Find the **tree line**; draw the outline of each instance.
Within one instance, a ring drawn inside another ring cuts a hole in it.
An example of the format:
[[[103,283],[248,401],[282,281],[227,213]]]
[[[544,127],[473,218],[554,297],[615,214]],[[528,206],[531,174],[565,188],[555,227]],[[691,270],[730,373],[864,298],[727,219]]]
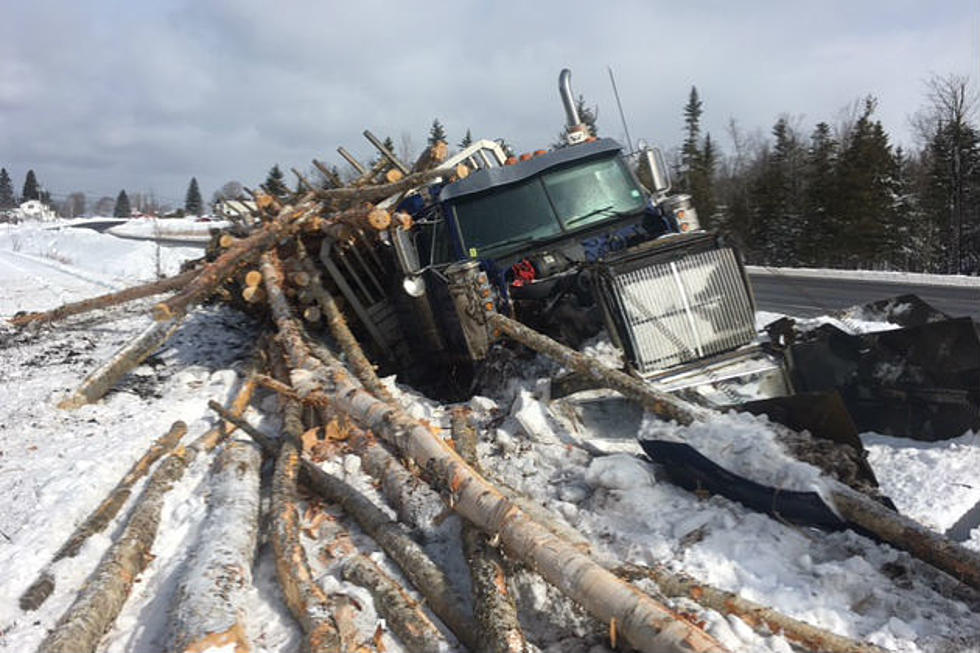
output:
[[[761,265],[888,269],[942,273],[980,274],[980,132],[974,120],[975,99],[965,78],[950,76],[930,79],[925,106],[911,118],[920,146],[910,150],[894,145],[876,114],[877,100],[869,95],[849,108],[834,125],[822,120],[805,132],[799,121],[784,115],[777,118],[767,138],[749,137],[732,121],[728,127],[733,153],[723,156],[709,132],[701,136],[702,100],[693,86],[684,109],[685,139],[673,158],[675,188],[691,195],[704,227],[721,232],[740,248],[747,262]]]

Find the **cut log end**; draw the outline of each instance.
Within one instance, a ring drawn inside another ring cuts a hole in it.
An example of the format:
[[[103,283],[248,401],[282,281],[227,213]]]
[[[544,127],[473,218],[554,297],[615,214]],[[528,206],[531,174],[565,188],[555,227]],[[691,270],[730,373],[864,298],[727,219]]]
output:
[[[396,169],[391,169],[385,174],[385,178],[388,183],[394,183],[404,178],[404,174],[400,170]]]
[[[377,231],[382,231],[388,228],[391,224],[391,215],[385,209],[376,208],[368,214],[367,219],[370,226]]]
[[[254,287],[259,286],[262,282],[262,275],[260,271],[256,270],[249,270],[246,274],[244,278],[245,285],[248,287]]]

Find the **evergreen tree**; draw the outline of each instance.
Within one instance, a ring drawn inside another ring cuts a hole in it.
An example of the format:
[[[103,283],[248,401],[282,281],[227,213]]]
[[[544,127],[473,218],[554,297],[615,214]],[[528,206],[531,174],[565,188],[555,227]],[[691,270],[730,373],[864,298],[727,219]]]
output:
[[[186,214],[191,215],[201,215],[203,208],[203,202],[196,177],[192,177],[186,192],[184,209]]]
[[[428,137],[428,144],[430,147],[439,141],[448,142],[448,138],[444,128],[438,118],[433,120]]]
[[[804,219],[802,229],[802,242],[800,247],[801,263],[819,266],[825,265],[828,257],[839,234],[843,232],[833,211],[836,195],[835,180],[835,170],[838,154],[838,145],[831,134],[830,126],[825,122],[819,122],[812,132],[806,158],[806,187],[804,193]]]
[[[896,176],[895,163],[887,135],[879,121],[872,121],[871,117],[878,101],[869,96],[865,101],[863,112],[855,124],[847,146],[842,150],[836,176],[837,206],[835,213],[839,217],[843,231],[834,243],[841,256],[837,263],[852,267],[867,267],[888,264],[895,253],[895,245],[892,229],[897,220],[894,203]]]
[[[117,197],[113,211],[113,217],[122,218],[127,218],[131,217],[131,211],[129,199],[125,191],[122,189]]]
[[[458,145],[459,149],[462,150],[468,147],[472,144],[473,140],[470,129],[468,128],[465,135]]]
[[[289,190],[284,180],[284,174],[276,163],[270,170],[264,184],[266,191],[275,196],[280,198],[284,198],[288,195]]]
[[[689,100],[684,109],[685,137],[681,151],[681,173],[679,181],[683,191],[690,192],[694,182],[693,177],[699,162],[700,154],[700,118],[703,112],[703,104],[699,97],[696,87],[692,86],[689,96]]]
[[[770,265],[798,265],[802,228],[802,210],[801,173],[803,154],[799,138],[790,126],[787,118],[780,117],[771,131],[775,140],[772,149],[764,152],[762,169],[752,191],[755,214],[753,240],[759,245],[763,263]]]
[[[30,200],[40,200],[40,192],[34,171],[32,169],[27,172],[23,188],[20,201],[23,202]]]
[[[0,210],[13,208],[16,207],[16,200],[13,191],[12,183],[8,173],[5,168],[0,168]]]

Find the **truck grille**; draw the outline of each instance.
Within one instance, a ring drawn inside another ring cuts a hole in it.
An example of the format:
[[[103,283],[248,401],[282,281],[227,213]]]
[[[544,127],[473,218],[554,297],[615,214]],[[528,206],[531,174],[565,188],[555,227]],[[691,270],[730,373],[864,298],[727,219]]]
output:
[[[618,314],[614,320],[631,362],[641,375],[732,349],[750,342],[755,335],[754,308],[738,261],[732,249],[724,248],[690,254],[667,261],[608,275],[604,280],[610,295],[604,298],[607,302],[607,310],[615,310]]]

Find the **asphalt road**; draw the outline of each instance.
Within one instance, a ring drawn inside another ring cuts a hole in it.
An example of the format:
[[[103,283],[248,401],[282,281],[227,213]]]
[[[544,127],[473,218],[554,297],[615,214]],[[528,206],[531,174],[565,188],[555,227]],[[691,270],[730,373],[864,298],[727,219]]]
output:
[[[752,282],[758,309],[784,313],[801,317],[808,317],[830,313],[834,310],[909,293],[916,294],[928,303],[954,317],[968,316],[980,321],[980,287],[926,285],[862,279],[820,278],[798,276],[780,270],[775,273],[748,273]]]

